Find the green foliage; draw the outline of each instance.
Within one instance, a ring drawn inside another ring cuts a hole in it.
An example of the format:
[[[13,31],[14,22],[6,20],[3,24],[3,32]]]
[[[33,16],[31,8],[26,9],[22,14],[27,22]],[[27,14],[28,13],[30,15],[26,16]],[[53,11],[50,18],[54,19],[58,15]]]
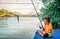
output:
[[[5,16],[9,17],[13,17],[17,14],[13,14],[15,13],[9,11],[5,9],[0,9],[0,17],[5,17]]]
[[[1,9],[0,11],[0,15],[2,15],[8,12],[7,10]]]
[[[60,29],[60,7],[59,3],[60,5],[60,0],[53,0],[53,3],[52,0],[48,1],[50,2],[45,3],[45,7],[47,8],[42,8],[41,11],[42,13],[40,15],[42,19],[46,16],[49,16],[52,20],[52,22],[54,29]],[[47,1],[43,0],[44,2],[43,3]]]

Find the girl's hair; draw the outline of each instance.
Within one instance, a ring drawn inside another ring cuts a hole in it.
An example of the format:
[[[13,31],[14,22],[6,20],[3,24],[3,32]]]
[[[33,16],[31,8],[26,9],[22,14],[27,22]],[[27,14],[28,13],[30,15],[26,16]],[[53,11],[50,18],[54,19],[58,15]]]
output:
[[[44,19],[45,20],[49,21],[47,22],[50,23],[50,17],[46,16]]]

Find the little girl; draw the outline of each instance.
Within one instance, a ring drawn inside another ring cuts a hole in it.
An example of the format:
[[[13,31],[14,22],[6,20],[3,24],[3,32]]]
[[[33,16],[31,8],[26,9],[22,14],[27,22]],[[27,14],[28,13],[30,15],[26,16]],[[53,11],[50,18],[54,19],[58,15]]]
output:
[[[46,38],[47,37],[51,37],[52,36],[52,32],[53,28],[51,23],[50,22],[50,18],[49,17],[45,17],[44,19],[44,23],[43,30],[45,31],[38,30],[38,32],[41,36]]]

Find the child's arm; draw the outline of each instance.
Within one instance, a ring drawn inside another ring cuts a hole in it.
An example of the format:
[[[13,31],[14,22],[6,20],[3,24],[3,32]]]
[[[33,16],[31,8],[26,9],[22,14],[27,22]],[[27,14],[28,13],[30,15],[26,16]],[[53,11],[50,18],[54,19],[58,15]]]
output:
[[[49,29],[49,33],[53,32],[51,31],[53,30]]]
[[[45,31],[44,27],[43,30]]]

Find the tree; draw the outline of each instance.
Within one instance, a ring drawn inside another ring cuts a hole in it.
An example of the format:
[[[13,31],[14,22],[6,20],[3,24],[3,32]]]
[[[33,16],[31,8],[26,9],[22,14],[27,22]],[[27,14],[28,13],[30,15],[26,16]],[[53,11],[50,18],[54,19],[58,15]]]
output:
[[[42,19],[46,16],[49,16],[52,20],[52,22],[54,29],[60,29],[60,7],[59,3],[60,5],[60,0],[42,0],[42,1],[44,4],[46,8],[42,8],[41,10],[42,14],[41,12],[40,16]]]

